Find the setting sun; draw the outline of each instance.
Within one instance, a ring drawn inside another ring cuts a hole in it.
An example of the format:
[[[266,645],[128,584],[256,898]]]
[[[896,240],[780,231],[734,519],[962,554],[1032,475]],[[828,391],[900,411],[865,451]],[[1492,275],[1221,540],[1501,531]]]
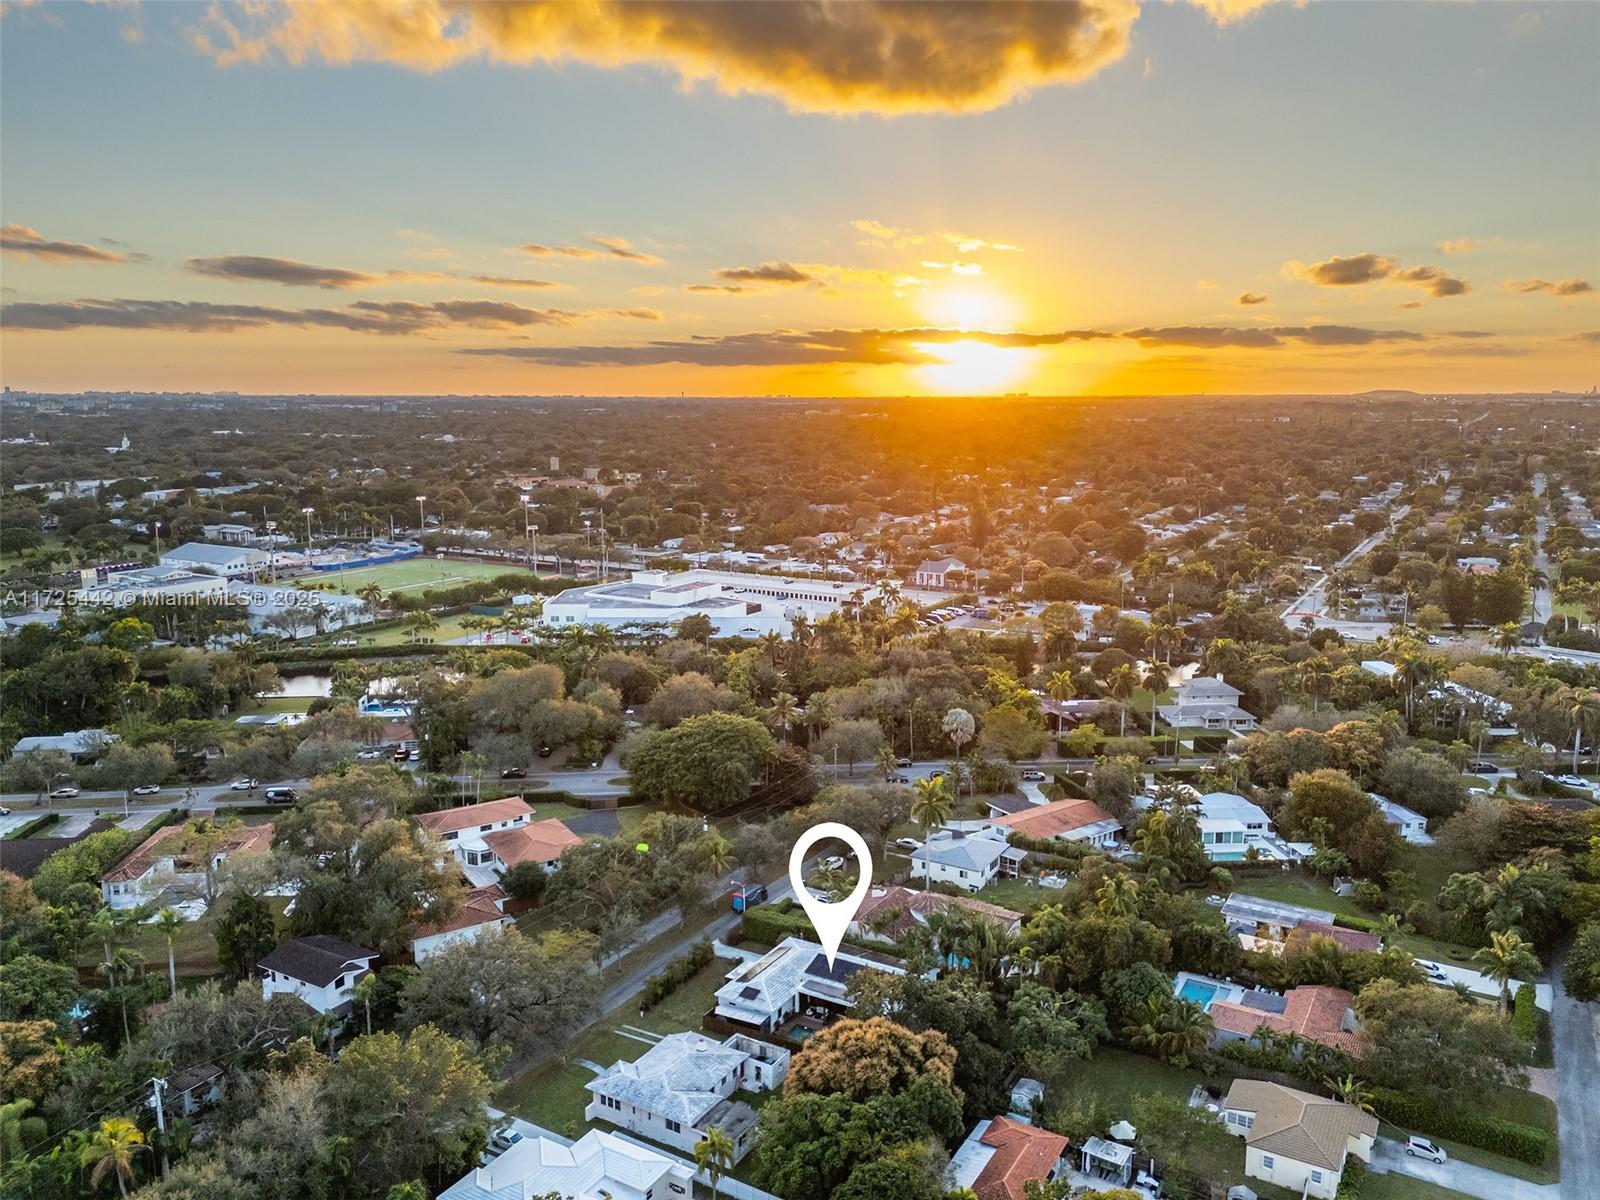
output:
[[[924,299],[920,309],[926,318],[942,326],[952,326],[961,330],[998,330],[1010,328],[1018,317],[1018,305],[1009,297],[984,284],[962,283],[932,291]]]
[[[919,367],[918,373],[929,388],[947,394],[990,394],[1004,391],[1030,368],[1035,351],[1019,348],[999,347],[977,340],[962,340],[954,342],[918,344],[919,348],[945,361]]]

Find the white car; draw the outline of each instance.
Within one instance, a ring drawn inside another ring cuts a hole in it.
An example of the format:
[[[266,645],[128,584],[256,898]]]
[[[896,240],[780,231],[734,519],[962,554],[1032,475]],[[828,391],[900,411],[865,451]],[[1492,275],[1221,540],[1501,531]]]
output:
[[[1035,782],[1041,782],[1046,781],[1048,777],[1045,772],[1034,769],[1021,771],[1020,778],[1022,781]]]
[[[158,794],[162,787],[158,784],[147,784],[136,787],[132,789],[132,794],[141,796]]]
[[[1444,972],[1438,964],[1423,960],[1416,960],[1416,965],[1421,968],[1427,978],[1432,982],[1442,984],[1447,984],[1451,982],[1450,976]]]
[[[894,844],[897,848],[909,852],[914,852],[920,847],[920,843],[916,839],[905,837],[896,840]]]
[[[55,799],[75,798],[80,795],[80,788],[68,785],[57,788],[50,792],[50,798]]]
[[[1554,777],[1556,782],[1568,787],[1588,790],[1592,786],[1590,782],[1577,775],[1569,774],[1565,774]]]
[[[12,810],[5,806],[0,805],[0,816],[7,816],[12,815]]]
[[[841,856],[836,855],[825,858],[822,865],[825,869],[834,870],[843,870],[845,866],[845,859]]]
[[[252,778],[241,778],[233,781],[229,784],[230,790],[237,791],[247,791],[255,789],[258,785],[258,781]]]
[[[1406,1152],[1408,1156],[1423,1158],[1438,1164],[1443,1164],[1448,1160],[1448,1156],[1444,1150],[1427,1139],[1416,1136],[1409,1136],[1406,1141]]]
[[[373,749],[365,749],[357,752],[356,757],[358,760],[369,761],[380,759],[384,756],[384,751]]]

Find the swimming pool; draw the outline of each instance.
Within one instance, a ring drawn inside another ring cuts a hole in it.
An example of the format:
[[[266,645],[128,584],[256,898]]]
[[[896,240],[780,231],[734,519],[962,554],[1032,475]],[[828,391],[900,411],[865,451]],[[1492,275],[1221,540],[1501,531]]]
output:
[[[1204,1010],[1208,1010],[1210,1005],[1216,997],[1219,989],[1215,986],[1193,978],[1184,980],[1178,993],[1180,998],[1197,1004]]]

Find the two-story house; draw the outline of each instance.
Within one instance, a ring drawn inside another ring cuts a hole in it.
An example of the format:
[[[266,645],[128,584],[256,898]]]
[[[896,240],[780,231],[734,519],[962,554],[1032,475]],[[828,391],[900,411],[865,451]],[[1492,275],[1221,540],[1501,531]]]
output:
[[[945,829],[936,830],[911,856],[913,877],[924,877],[931,881],[947,882],[968,891],[978,891],[997,877],[1007,862],[1011,862],[1011,874],[1025,853],[1008,845],[1005,833],[995,829]]]
[[[457,859],[471,883],[480,887],[495,883],[511,867],[527,861],[537,862],[552,871],[565,851],[582,840],[558,820],[532,821],[532,808],[518,796],[416,815],[417,825],[441,839]]]
[[[378,953],[327,935],[314,935],[310,937],[285,939],[259,961],[264,999],[280,994],[295,994],[318,1013],[345,1015],[353,1005],[355,984],[369,972]]]
[[[1178,685],[1174,702],[1157,706],[1157,713],[1172,728],[1193,728],[1243,733],[1259,728],[1256,717],[1237,704],[1243,692],[1218,678],[1201,676]]]

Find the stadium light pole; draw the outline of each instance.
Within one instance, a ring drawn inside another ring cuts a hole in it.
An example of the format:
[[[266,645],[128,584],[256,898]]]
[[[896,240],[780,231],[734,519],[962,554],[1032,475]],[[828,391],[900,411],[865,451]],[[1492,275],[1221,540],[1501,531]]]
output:
[[[427,497],[424,495],[415,496],[419,506],[419,536],[424,532],[425,526],[425,516],[424,503]]]
[[[525,524],[525,542],[531,545],[531,556],[529,562],[530,567],[536,579],[538,577],[537,562],[538,551],[537,544],[537,532],[531,521],[531,511],[530,507],[532,498],[530,494],[522,494],[520,498],[524,510]]]
[[[159,563],[160,555],[160,546],[159,533],[161,526],[161,521],[154,521],[152,525],[155,547],[155,555]]]
[[[313,507],[308,506],[301,509],[306,519],[306,554],[307,564],[310,565],[311,555],[312,529],[311,521],[311,517],[315,510]]]

